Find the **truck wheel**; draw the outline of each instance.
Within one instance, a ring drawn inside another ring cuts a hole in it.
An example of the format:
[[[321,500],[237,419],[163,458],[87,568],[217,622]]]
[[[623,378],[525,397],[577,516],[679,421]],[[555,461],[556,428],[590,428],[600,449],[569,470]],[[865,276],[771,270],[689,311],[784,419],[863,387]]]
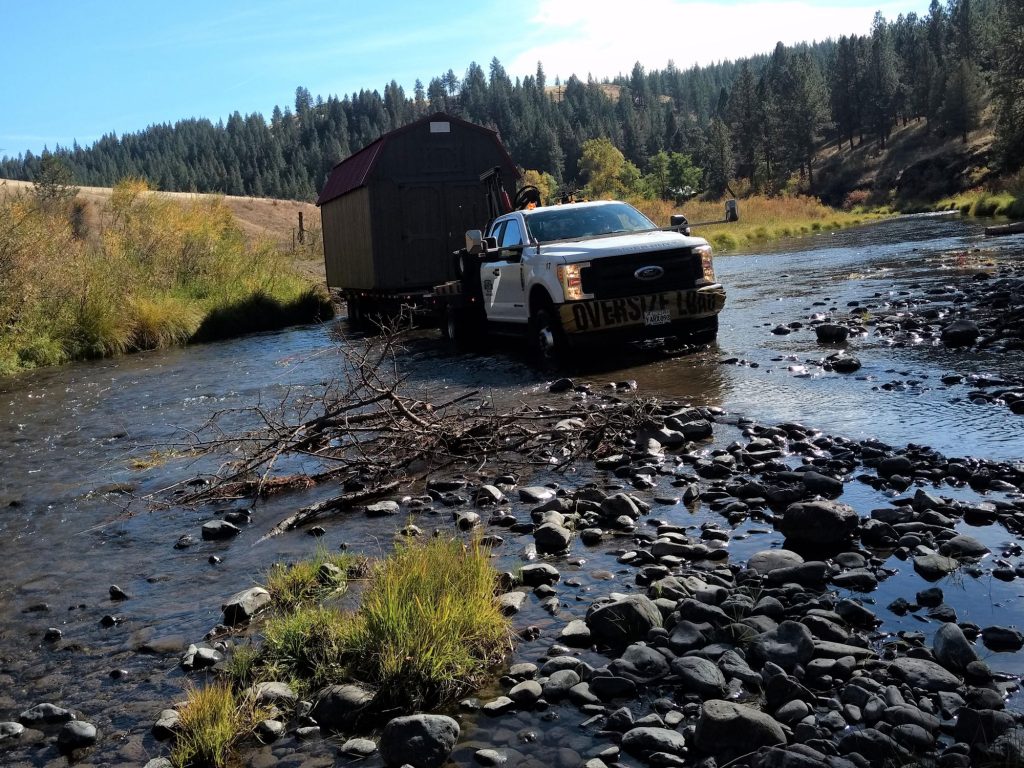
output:
[[[564,356],[565,348],[564,332],[553,305],[545,304],[537,309],[531,316],[529,324],[529,336],[532,350],[538,362],[543,365],[550,365],[556,363]]]
[[[441,331],[442,337],[449,341],[459,350],[470,350],[474,348],[479,340],[479,333],[474,326],[465,308],[458,308],[448,305],[445,309],[441,322]]]
[[[347,319],[350,330],[359,331],[363,329],[365,325],[365,318],[362,304],[359,298],[354,295],[349,295],[346,300],[347,310]]]

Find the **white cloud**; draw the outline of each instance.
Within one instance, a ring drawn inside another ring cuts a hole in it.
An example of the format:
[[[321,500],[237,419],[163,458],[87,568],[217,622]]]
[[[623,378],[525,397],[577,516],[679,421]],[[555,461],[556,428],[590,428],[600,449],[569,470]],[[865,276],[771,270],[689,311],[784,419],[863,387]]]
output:
[[[644,0],[628,5],[619,0],[540,0],[521,39],[537,41],[517,56],[508,68],[514,74],[532,73],[540,60],[550,83],[557,74],[564,80],[573,73],[585,80],[588,73],[598,79],[629,73],[637,60],[647,69],[663,69],[670,59],[681,69],[773,51],[776,43],[793,44],[868,32],[876,9],[892,20],[911,5],[923,5],[925,0],[906,0],[902,3],[844,5],[834,2],[824,6],[808,0],[715,3],[684,0]]]

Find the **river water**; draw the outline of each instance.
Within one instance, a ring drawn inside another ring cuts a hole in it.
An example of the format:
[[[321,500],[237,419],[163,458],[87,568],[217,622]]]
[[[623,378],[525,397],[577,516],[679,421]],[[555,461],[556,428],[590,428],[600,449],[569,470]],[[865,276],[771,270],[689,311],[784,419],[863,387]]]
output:
[[[100,742],[87,759],[91,764],[138,765],[166,751],[148,733],[158,711],[180,697],[187,678],[176,666],[181,651],[218,623],[222,599],[261,580],[272,562],[309,555],[316,542],[300,532],[256,542],[276,521],[331,489],[294,494],[255,507],[253,525],[231,543],[200,542],[183,550],[172,547],[182,533],[196,536],[212,510],[146,505],[141,498],[210,466],[183,458],[165,461],[166,453],[217,412],[315,391],[339,372],[344,358],[328,327],[310,327],[219,343],[81,364],[0,380],[0,722],[44,700],[73,709],[101,730]],[[934,345],[897,345],[871,334],[849,342],[864,366],[852,376],[823,372],[813,363],[827,355],[808,326],[779,337],[771,329],[821,313],[844,317],[855,301],[870,308],[949,283],[1024,252],[1024,236],[984,242],[979,225],[956,217],[926,215],[774,244],[756,253],[719,258],[715,268],[729,295],[716,346],[671,359],[637,360],[581,376],[598,387],[609,381],[636,380],[640,392],[716,407],[766,423],[794,421],[847,438],[874,437],[894,445],[924,443],[947,455],[1009,460],[1024,459],[1023,419],[1002,406],[973,404],[962,385],[946,387],[939,380],[946,373],[999,375],[1024,379],[1024,361],[1017,355],[951,353]],[[545,399],[550,376],[535,372],[511,349],[488,355],[451,355],[435,337],[413,339],[405,358],[409,389],[435,401],[475,388],[506,402]],[[577,732],[578,714],[565,712],[563,719],[524,714],[464,728],[468,745],[477,739],[529,757],[560,749],[589,756]],[[1014,584],[968,579],[946,588],[961,617],[983,625],[1024,623],[1024,614]],[[620,575],[611,548],[587,550],[577,541],[570,558],[557,563],[564,577],[574,576],[579,595],[561,594],[567,614],[582,615],[588,600],[632,576]],[[374,554],[386,549],[392,524],[353,517],[328,523],[327,542]],[[33,766],[61,764],[52,740],[34,737],[0,745],[0,764]],[[251,757],[260,764],[321,765],[333,754],[331,744],[298,747],[292,740]],[[934,630],[881,609],[896,595],[910,596],[920,587],[891,579],[871,596],[890,629]],[[734,559],[778,543],[778,535],[750,526],[739,529],[731,549]],[[863,512],[886,500],[866,486],[850,483],[842,500]],[[720,519],[710,511],[677,508],[659,516],[691,524]],[[999,527],[970,531],[996,550],[1013,538]],[[546,637],[518,648],[517,658],[535,660],[551,640]],[[1024,673],[1020,654],[999,654],[992,666]],[[552,617],[531,602],[521,622],[548,625]],[[506,542],[502,567],[512,568],[525,541]],[[726,444],[739,434],[733,427],[716,427],[716,444]],[[113,583],[128,592],[129,600],[114,603],[107,593]],[[43,640],[50,626],[62,630],[60,642]],[[464,744],[454,757],[470,764],[470,748]],[[104,616],[116,616],[115,626],[101,626]],[[538,476],[536,482],[571,480]]]

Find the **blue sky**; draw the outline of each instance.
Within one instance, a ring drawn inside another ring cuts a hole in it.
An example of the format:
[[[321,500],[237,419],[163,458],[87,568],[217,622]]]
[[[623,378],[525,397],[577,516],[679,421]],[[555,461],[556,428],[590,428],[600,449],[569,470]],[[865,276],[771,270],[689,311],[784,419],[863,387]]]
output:
[[[927,11],[927,0],[872,2],[865,0],[724,0],[699,2],[688,0],[525,0],[496,3],[464,0],[377,2],[286,0],[181,0],[131,3],[118,0],[0,0],[0,157],[77,141],[85,147],[105,133],[135,132],[152,124],[192,117],[225,118],[234,111],[270,113],[275,105],[293,105],[295,88],[302,84],[314,95],[343,95],[364,88],[381,90],[393,78],[411,94],[417,76],[426,82],[452,68],[460,77],[472,60],[486,67],[497,56],[512,77],[534,73],[540,60],[550,82],[574,74],[600,79],[629,71],[637,60],[648,69],[664,68],[671,58],[679,68],[770,51],[778,40],[788,43],[867,32],[876,9],[892,20],[900,13]]]

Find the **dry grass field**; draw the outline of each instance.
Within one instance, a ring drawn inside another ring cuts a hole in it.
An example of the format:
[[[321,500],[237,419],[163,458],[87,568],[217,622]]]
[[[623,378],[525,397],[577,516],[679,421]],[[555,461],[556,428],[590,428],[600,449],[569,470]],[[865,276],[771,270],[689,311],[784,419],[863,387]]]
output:
[[[268,239],[282,251],[292,253],[298,270],[314,282],[325,282],[326,278],[322,251],[320,210],[312,203],[265,198],[241,197],[175,192],[151,192],[147,194],[173,199],[195,200],[201,198],[221,198],[233,214],[238,224],[251,240]],[[90,231],[98,232],[100,219],[110,200],[112,189],[96,187],[79,187],[79,197],[86,205],[85,218]],[[8,192],[33,191],[33,185],[28,182],[0,179],[0,197]],[[303,214],[306,241],[305,245],[298,243],[298,215]]]

